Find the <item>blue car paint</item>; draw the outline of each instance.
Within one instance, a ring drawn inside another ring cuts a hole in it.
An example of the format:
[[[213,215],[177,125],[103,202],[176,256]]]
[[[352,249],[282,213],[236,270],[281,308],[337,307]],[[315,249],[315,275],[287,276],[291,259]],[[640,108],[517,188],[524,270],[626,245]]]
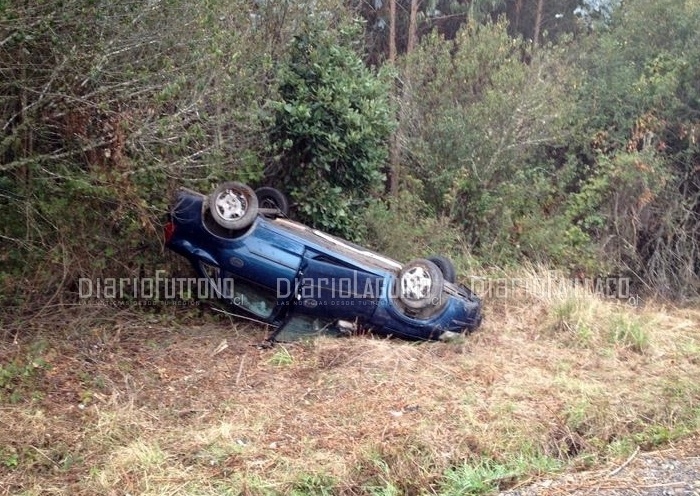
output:
[[[182,187],[177,193],[171,217],[174,230],[166,244],[168,248],[188,259],[200,277],[208,277],[202,262],[219,269],[221,277],[231,276],[242,283],[255,285],[276,293],[275,308],[265,317],[236,305],[233,298],[224,298],[239,315],[281,327],[294,315],[302,314],[357,322],[361,328],[386,335],[423,340],[440,338],[444,332],[461,333],[474,330],[481,322],[481,302],[468,288],[446,282],[441,310],[425,319],[408,315],[392,295],[400,266],[397,262],[285,219],[273,219],[258,215],[253,224],[244,231],[231,236],[213,224],[205,222],[207,197]],[[334,285],[338,282],[352,281],[347,285]]]

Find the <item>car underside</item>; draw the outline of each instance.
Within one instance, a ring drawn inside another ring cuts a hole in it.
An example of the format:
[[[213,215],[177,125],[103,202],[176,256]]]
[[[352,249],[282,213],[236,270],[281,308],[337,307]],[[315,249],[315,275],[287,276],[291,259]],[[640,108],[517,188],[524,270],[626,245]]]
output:
[[[199,277],[207,281],[219,301],[225,302],[229,313],[270,325],[275,329],[273,336],[277,341],[318,334],[345,334],[365,331],[411,339],[443,339],[475,330],[481,322],[481,300],[466,287],[457,283],[452,263],[443,257],[420,259],[404,264],[385,256],[287,218],[289,204],[279,191],[269,188],[256,191],[241,183],[225,183],[208,196],[183,188],[177,191],[166,230],[166,246],[189,260]]]

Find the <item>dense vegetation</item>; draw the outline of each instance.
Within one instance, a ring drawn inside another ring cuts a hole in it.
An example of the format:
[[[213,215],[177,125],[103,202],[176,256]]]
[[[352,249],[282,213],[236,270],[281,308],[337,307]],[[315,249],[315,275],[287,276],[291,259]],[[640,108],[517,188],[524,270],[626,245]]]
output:
[[[587,275],[621,272],[637,277],[652,291],[677,298],[697,295],[700,266],[700,33],[700,7],[683,0],[608,2],[545,1],[399,2],[364,4],[221,1],[104,2],[69,0],[62,2],[0,2],[0,106],[3,133],[0,143],[0,286],[2,303],[27,309],[71,299],[79,277],[126,276],[163,267],[160,228],[171,190],[183,184],[205,191],[224,179],[288,186],[299,218],[404,257],[438,249],[488,266],[516,264],[526,258]]]

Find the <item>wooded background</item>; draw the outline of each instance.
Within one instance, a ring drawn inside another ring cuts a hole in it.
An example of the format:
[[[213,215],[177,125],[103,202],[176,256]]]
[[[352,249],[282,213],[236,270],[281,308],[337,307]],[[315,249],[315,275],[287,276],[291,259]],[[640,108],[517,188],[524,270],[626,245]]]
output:
[[[405,259],[435,251],[496,267],[535,261],[586,276],[615,273],[634,277],[643,289],[664,297],[683,298],[698,296],[700,262],[700,4],[679,0],[628,0],[624,2],[584,0],[382,0],[358,1],[126,0],[119,2],[76,0],[37,2],[0,0],[0,304],[25,310],[74,300],[79,277],[131,276],[165,267],[161,230],[171,192],[181,184],[206,192],[224,179],[279,186],[293,198],[296,218]]]

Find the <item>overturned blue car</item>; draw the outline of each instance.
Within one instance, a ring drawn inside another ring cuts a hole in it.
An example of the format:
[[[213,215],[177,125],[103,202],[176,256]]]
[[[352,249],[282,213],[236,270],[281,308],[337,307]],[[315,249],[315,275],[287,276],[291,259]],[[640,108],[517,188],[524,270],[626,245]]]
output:
[[[286,197],[276,189],[266,187],[255,190],[242,183],[226,182],[208,196],[182,187],[177,191],[165,230],[166,246],[189,260],[199,277],[206,281],[215,297],[226,304],[228,313],[270,325],[274,328],[271,339],[281,341],[317,334],[348,334],[366,332],[417,340],[445,339],[472,331],[479,326],[482,318],[481,301],[469,288],[456,283],[454,267],[448,259],[438,256],[403,264],[354,244],[288,219],[288,203]]]

